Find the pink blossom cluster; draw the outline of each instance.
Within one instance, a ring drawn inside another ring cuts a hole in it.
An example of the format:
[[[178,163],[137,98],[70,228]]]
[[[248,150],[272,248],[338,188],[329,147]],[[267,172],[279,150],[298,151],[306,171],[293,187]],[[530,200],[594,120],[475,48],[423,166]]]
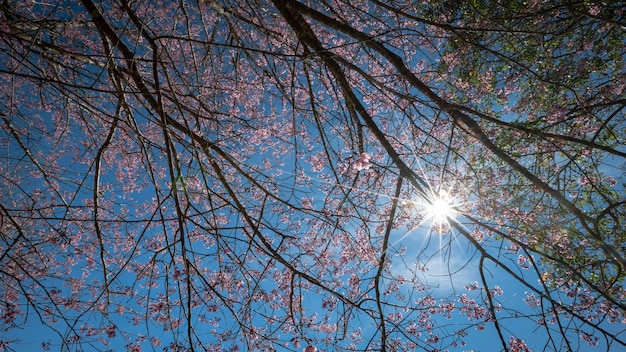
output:
[[[511,352],[531,352],[531,350],[523,340],[512,336],[507,343],[509,346],[511,350]]]
[[[355,161],[354,166],[353,164],[354,168],[358,171],[370,169],[371,165],[370,161],[371,159],[371,155],[367,153],[362,153],[360,154],[359,155],[359,159]]]

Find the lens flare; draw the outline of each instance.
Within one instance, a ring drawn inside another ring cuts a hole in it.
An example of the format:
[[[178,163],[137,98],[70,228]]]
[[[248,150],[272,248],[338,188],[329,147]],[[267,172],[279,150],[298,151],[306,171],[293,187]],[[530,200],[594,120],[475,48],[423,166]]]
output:
[[[433,192],[433,196],[429,203],[426,204],[424,209],[425,217],[431,221],[434,230],[439,233],[447,232],[450,227],[450,219],[454,218],[456,214],[455,206],[453,197],[449,193],[444,190],[440,190],[439,192]]]

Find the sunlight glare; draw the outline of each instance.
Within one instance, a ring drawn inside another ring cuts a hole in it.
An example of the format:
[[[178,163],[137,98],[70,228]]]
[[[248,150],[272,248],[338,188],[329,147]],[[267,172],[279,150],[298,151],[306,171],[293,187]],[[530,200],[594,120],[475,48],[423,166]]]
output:
[[[447,227],[449,227],[449,219],[454,217],[456,213],[454,201],[452,196],[444,190],[440,190],[439,192],[433,195],[433,200],[428,204],[426,204],[425,211],[426,218],[431,220],[434,228],[439,234],[447,231]]]

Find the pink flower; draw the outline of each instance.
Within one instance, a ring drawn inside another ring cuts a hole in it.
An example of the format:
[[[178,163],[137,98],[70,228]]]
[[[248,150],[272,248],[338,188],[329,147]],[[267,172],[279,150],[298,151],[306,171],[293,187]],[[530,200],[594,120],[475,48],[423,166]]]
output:
[[[588,346],[596,346],[598,343],[598,337],[595,337],[585,332],[582,332],[580,336],[582,336],[580,337],[590,345]]]
[[[309,161],[311,165],[311,170],[314,172],[320,172],[324,169],[325,163],[325,154],[323,153],[318,153],[318,154],[311,156]]]
[[[368,169],[372,166],[371,165],[370,161],[372,156],[367,153],[363,153],[359,154],[359,159],[355,162],[354,167],[359,171]]]
[[[303,349],[303,352],[316,352],[317,350],[317,348],[313,346],[309,345],[309,346]]]
[[[110,326],[106,326],[104,329],[107,335],[107,337],[112,338],[116,336],[116,331],[117,327],[114,325],[108,325]]]
[[[529,352],[531,351],[524,341],[518,338],[512,337],[511,337],[508,342],[507,342],[510,347],[511,351],[516,352]]]

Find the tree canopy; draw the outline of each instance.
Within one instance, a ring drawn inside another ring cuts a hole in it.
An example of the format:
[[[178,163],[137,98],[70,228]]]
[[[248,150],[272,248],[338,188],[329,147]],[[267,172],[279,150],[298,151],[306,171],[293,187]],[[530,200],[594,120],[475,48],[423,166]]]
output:
[[[481,349],[480,340],[489,340],[493,350],[532,351],[618,350],[626,345],[626,198],[626,34],[626,3],[567,0],[551,1],[206,0],[144,1],[61,0],[37,1],[3,0],[0,6],[0,192],[0,324],[8,336],[0,338],[0,350],[19,349],[21,330],[47,331],[36,341],[43,349],[71,350],[264,351],[432,351]]]

